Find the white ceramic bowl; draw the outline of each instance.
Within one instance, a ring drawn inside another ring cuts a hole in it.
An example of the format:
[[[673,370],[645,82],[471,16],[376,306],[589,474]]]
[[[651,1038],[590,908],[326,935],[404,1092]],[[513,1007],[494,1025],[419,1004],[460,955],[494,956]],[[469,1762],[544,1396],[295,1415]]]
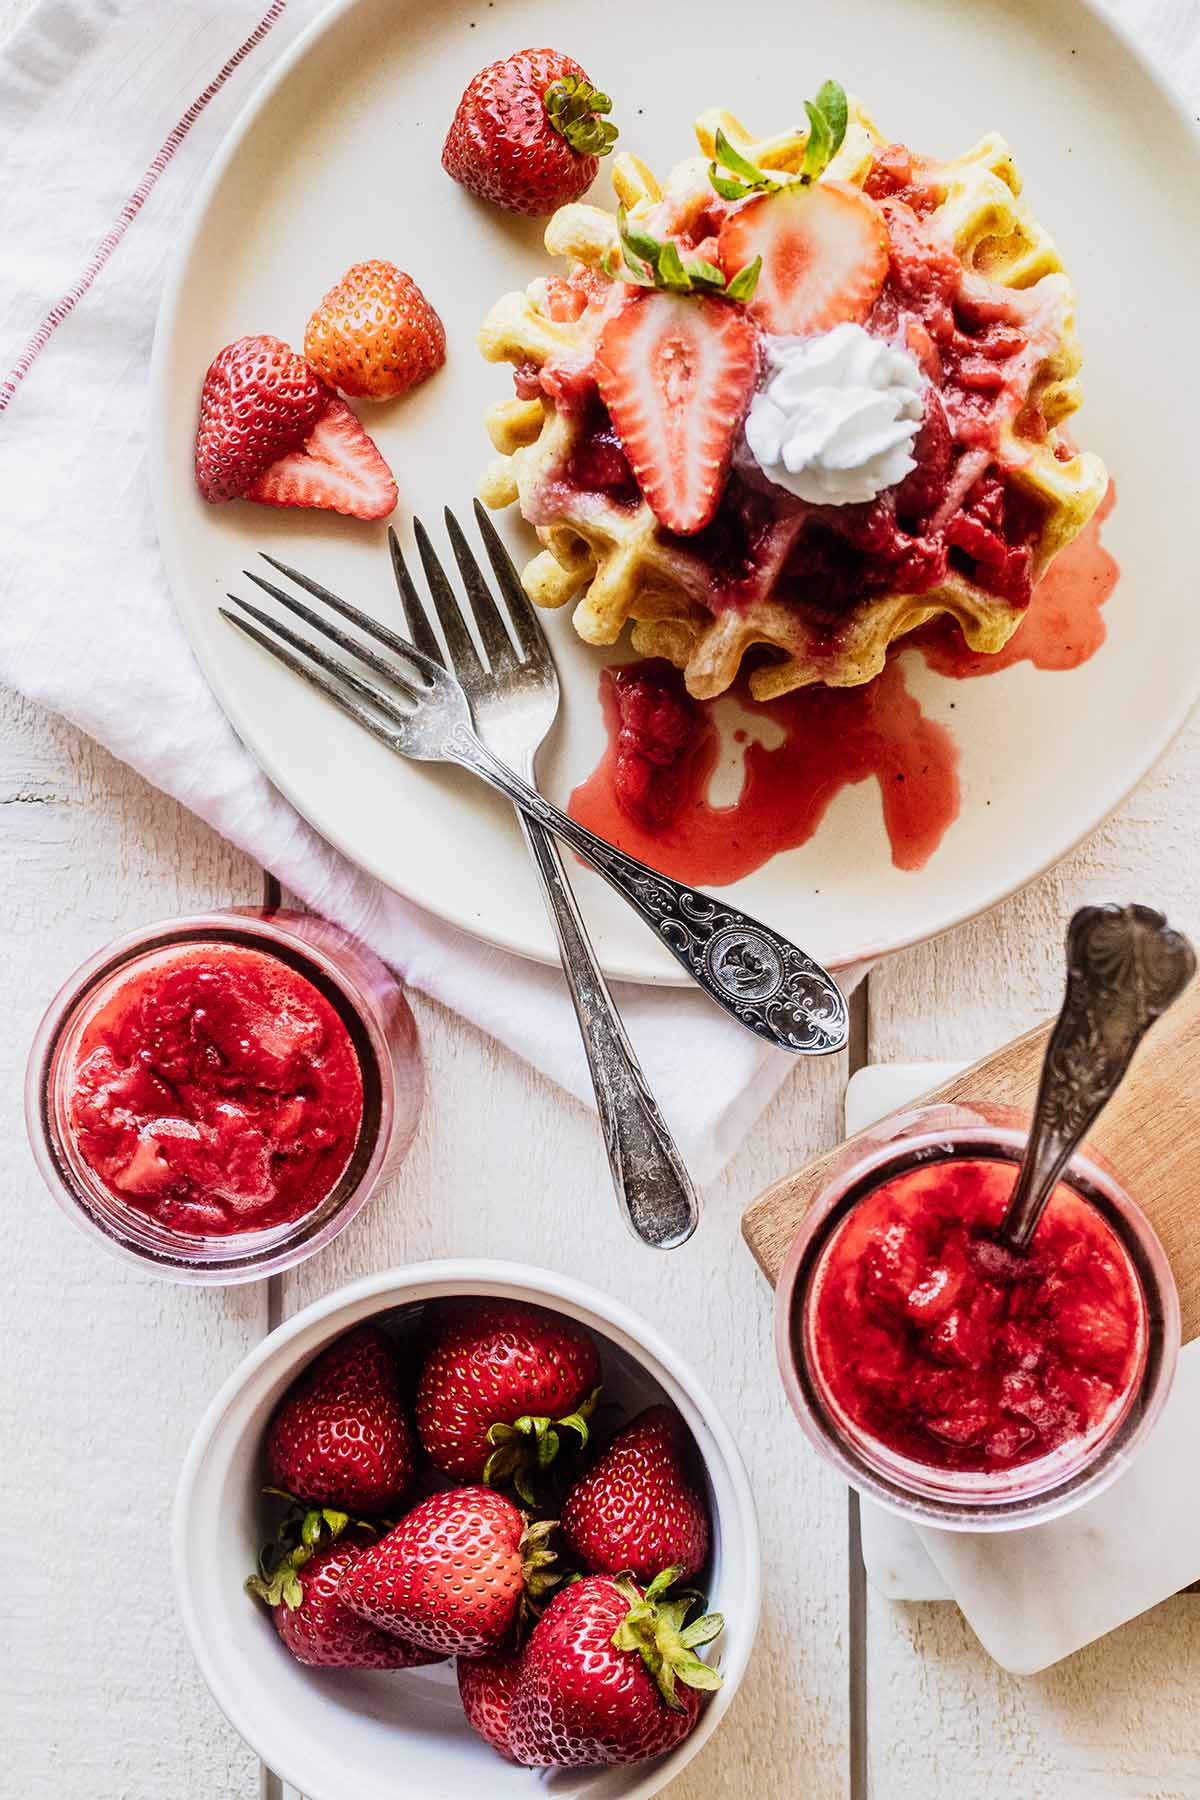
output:
[[[443,1261],[395,1269],[362,1279],[320,1300],[275,1330],[245,1359],[216,1396],[192,1440],[181,1475],[172,1527],[175,1582],[185,1627],[202,1673],[225,1716],[269,1767],[311,1800],[394,1800],[401,1792],[429,1800],[498,1800],[544,1792],[563,1799],[633,1800],[656,1794],[698,1752],[733,1700],[753,1646],[760,1604],[760,1552],[755,1508],[741,1456],[709,1396],[683,1358],[637,1317],[599,1292],[549,1272],[497,1261]],[[324,1346],[366,1317],[462,1294],[496,1295],[537,1304],[579,1320],[597,1339],[608,1396],[632,1412],[663,1397],[679,1409],[694,1436],[704,1467],[713,1526],[709,1604],[726,1615],[727,1629],[717,1648],[725,1684],[711,1698],[695,1731],[672,1754],[654,1763],[606,1769],[537,1772],[510,1767],[471,1732],[459,1706],[453,1664],[397,1674],[307,1670],[283,1649],[266,1614],[242,1590],[259,1545],[260,1446],[269,1414],[293,1378]]]

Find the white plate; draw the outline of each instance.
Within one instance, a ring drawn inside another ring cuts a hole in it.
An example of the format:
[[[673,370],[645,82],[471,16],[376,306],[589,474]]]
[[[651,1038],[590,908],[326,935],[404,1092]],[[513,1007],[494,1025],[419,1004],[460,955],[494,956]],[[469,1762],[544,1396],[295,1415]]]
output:
[[[1035,210],[1055,236],[1077,285],[1088,401],[1078,432],[1114,469],[1120,499],[1105,536],[1124,568],[1101,653],[1073,674],[1038,673],[1025,664],[984,681],[946,682],[909,654],[907,676],[927,712],[950,726],[962,748],[963,812],[923,872],[893,869],[874,782],[842,793],[809,845],[774,860],[735,887],[737,900],[834,965],[930,936],[998,901],[1058,858],[1124,797],[1180,727],[1200,687],[1200,607],[1196,599],[1194,421],[1200,417],[1200,361],[1194,354],[1200,244],[1194,225],[1200,142],[1182,105],[1105,21],[1075,1],[852,0],[690,1],[686,8],[631,0],[464,0],[356,0],[327,14],[272,74],[237,124],[204,184],[163,301],[153,367],[154,473],[160,534],[178,605],[199,659],[234,725],[276,783],[329,840],[385,882],[453,922],[508,949],[552,961],[554,945],[523,845],[505,805],[455,771],[400,763],[220,621],[216,604],[262,546],[382,613],[394,606],[382,527],[242,504],[212,509],[198,500],[190,471],[201,374],[217,348],[244,333],[273,332],[300,347],[308,311],[352,261],[382,255],[413,271],[447,323],[448,368],[406,401],[361,412],[398,477],[402,538],[414,509],[434,523],[444,502],[465,510],[491,453],[481,424],[487,403],[509,391],[509,371],[477,357],[474,331],[492,299],[546,267],[538,226],[477,205],[440,171],[441,140],[464,82],[483,63],[525,44],[552,43],[572,52],[613,95],[625,143],[661,171],[690,150],[692,116],[719,102],[765,133],[795,122],[801,99],[835,72],[893,134],[934,155],[956,154],[993,127],[1011,140]],[[565,687],[562,721],[540,771],[547,791],[559,801],[599,758],[598,655],[575,639],[567,611],[546,619]],[[644,980],[677,979],[676,965],[592,873],[579,884],[609,974]],[[503,526],[520,556],[530,540],[515,515]]]

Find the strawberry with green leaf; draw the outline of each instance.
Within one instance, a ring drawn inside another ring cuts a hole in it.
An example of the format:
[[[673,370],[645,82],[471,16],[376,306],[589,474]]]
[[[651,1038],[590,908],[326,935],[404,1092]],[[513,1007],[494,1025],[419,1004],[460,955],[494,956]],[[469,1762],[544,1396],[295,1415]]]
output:
[[[613,247],[603,258],[604,272],[614,279],[623,279],[634,285],[674,293],[714,293],[736,302],[748,302],[753,294],[761,268],[761,258],[739,269],[729,280],[721,268],[697,255],[682,256],[675,241],[669,238],[658,240],[642,225],[631,220],[623,205],[618,211],[620,256]]]
[[[690,1592],[670,1593],[679,1571],[668,1568],[643,1590],[627,1577],[586,1576],[564,1588],[553,1598],[532,1634],[522,1656],[509,1709],[508,1748],[520,1763],[538,1767],[636,1763],[665,1753],[689,1735],[699,1718],[703,1694],[722,1685],[719,1674],[695,1655],[696,1649],[716,1639],[724,1626],[720,1614],[708,1614],[688,1622],[700,1597]]]
[[[607,116],[611,109],[610,97],[595,87],[579,63],[551,48],[520,50],[486,67],[471,80],[460,100],[443,146],[442,161],[447,173],[477,197],[513,212],[542,217],[579,198],[596,178],[600,157],[609,153],[618,134]]]
[[[535,1505],[535,1481],[557,1458],[565,1435],[586,1446],[589,1419],[599,1393],[600,1367],[596,1347],[584,1329],[564,1316],[518,1302],[494,1298],[451,1303],[434,1319],[417,1391],[415,1409],[420,1440],[436,1469],[459,1480],[512,1485],[527,1505]]]
[[[376,1544],[365,1550],[343,1578],[338,1592],[352,1611],[370,1624],[437,1653],[469,1657],[485,1655],[499,1648],[513,1632],[523,1607],[540,1599],[559,1578],[550,1567],[555,1557],[546,1544],[554,1522],[531,1524],[509,1500],[489,1488],[475,1486],[436,1492],[410,1512]]]
[[[757,258],[761,271],[748,307],[765,330],[775,335],[813,335],[846,321],[862,322],[872,309],[889,270],[889,249],[885,220],[873,201],[852,185],[821,179],[844,139],[849,113],[844,90],[835,82],[825,82],[815,101],[805,102],[810,126],[802,168],[796,175],[782,176],[755,166],[719,131],[709,177],[715,190],[725,200],[737,203],[721,223],[717,259],[726,274]]]
[[[402,1670],[442,1661],[440,1656],[373,1627],[350,1610],[340,1598],[341,1581],[373,1539],[369,1529],[355,1525],[342,1535],[339,1527],[330,1540],[316,1545],[301,1543],[274,1556],[265,1552],[259,1574],[246,1581],[247,1590],[271,1609],[273,1624],[283,1644],[298,1661],[310,1666],[353,1669]]]

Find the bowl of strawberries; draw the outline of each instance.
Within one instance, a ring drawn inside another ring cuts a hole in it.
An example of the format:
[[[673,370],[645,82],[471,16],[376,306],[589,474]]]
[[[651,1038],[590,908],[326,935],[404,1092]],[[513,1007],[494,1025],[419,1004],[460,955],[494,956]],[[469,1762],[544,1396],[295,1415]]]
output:
[[[180,1480],[174,1519],[174,1572],[182,1618],[202,1673],[224,1714],[270,1768],[312,1800],[393,1800],[398,1790],[435,1800],[549,1793],[603,1800],[655,1794],[696,1754],[729,1705],[749,1658],[759,1614],[760,1559],[755,1509],[739,1451],[686,1360],[621,1305],[567,1278],[518,1265],[467,1261],[424,1264],[373,1275],[329,1295],[272,1332],[228,1379],[195,1434]]]

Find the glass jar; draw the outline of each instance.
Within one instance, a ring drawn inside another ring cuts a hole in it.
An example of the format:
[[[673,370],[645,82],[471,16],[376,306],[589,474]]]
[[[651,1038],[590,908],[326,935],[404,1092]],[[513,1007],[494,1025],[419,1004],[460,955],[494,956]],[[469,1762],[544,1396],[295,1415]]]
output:
[[[1158,1418],[1173,1380],[1180,1340],[1179,1300],[1166,1255],[1148,1219],[1105,1164],[1093,1156],[1075,1156],[1061,1179],[1094,1209],[1118,1239],[1140,1287],[1145,1332],[1130,1390],[1103,1429],[1065,1443],[1036,1459],[983,1473],[939,1467],[904,1456],[872,1434],[837,1404],[822,1370],[813,1331],[818,1281],[826,1251],[854,1208],[885,1183],[917,1169],[960,1160],[1020,1163],[1029,1117],[1008,1107],[921,1106],[885,1121],[845,1146],[790,1247],[777,1287],[775,1325],[777,1357],[790,1402],[811,1442],[859,1491],[910,1522],[957,1530],[994,1531],[1020,1528],[1067,1513],[1097,1495],[1123,1472]]]
[[[415,1021],[398,981],[372,951],[328,920],[305,913],[245,906],[163,921],[137,929],[98,952],[69,978],[48,1008],[32,1043],[26,1078],[26,1123],[36,1163],[51,1193],[76,1225],[116,1256],[176,1282],[222,1285],[264,1278],[293,1266],[320,1250],[349,1224],[379,1184],[398,1169],[414,1139],[424,1097],[424,1076]],[[81,1039],[88,1025],[131,978],[165,952],[221,945],[235,946],[279,959],[328,1000],[347,1029],[362,1078],[362,1119],[351,1157],[336,1184],[315,1207],[294,1221],[227,1235],[204,1236],[171,1228],[112,1192],[81,1156],[69,1124],[70,1089]]]

